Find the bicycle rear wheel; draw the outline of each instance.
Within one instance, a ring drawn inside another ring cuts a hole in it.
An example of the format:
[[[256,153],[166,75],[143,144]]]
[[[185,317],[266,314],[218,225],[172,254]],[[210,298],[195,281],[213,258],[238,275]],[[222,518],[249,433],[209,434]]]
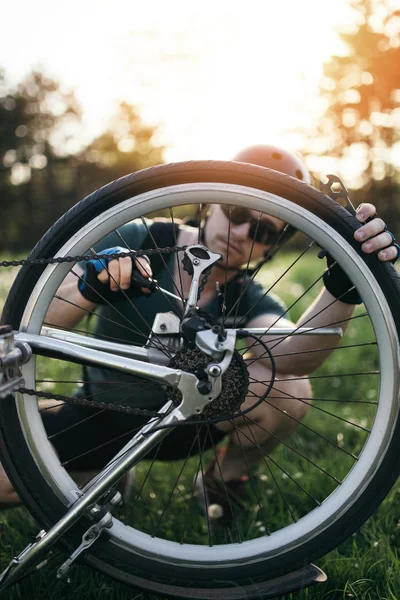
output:
[[[256,470],[251,474],[247,507],[232,530],[215,531],[193,503],[195,477],[204,470],[207,462],[218,455],[216,440],[206,444],[209,428],[206,424],[202,443],[195,440],[185,451],[187,456],[166,465],[153,458],[138,465],[136,496],[119,511],[106,540],[100,539],[85,558],[86,563],[122,581],[149,590],[187,598],[258,598],[266,581],[296,569],[329,551],[358,528],[386,495],[399,473],[395,440],[399,432],[398,405],[398,353],[399,279],[393,267],[361,253],[352,236],[358,222],[342,208],[312,187],[268,169],[229,163],[194,163],[159,166],[122,178],[90,195],[58,221],[32,252],[30,258],[82,255],[110,234],[124,240],[124,225],[160,216],[173,224],[188,213],[198,223],[204,215],[206,205],[215,204],[248,208],[285,222],[303,234],[291,251],[281,250],[271,263],[251,275],[268,290],[283,295],[292,313],[300,314],[312,301],[320,287],[324,264],[317,256],[322,246],[344,268],[365,302],[352,318],[342,343],[310,377],[315,397],[311,406],[307,398],[292,396],[309,409],[304,420],[293,416],[298,430],[273,451],[263,455]],[[21,395],[14,401],[0,403],[1,446],[5,466],[22,498],[45,527],[57,520],[76,497],[77,488],[68,472],[74,456],[60,458],[54,451],[43,424],[43,412],[31,396]],[[47,309],[72,266],[66,264],[23,267],[11,291],[1,319],[22,331],[39,334],[46,323]],[[58,359],[33,358],[23,369],[26,386],[70,395],[78,383],[85,385],[81,373]],[[119,330],[133,327],[132,339],[147,338],[149,324],[139,329],[138,322],[128,324],[116,316]],[[244,315],[231,306],[231,315],[235,326],[244,326]],[[115,391],[128,384],[119,377],[108,380]],[[174,285],[170,279],[170,290],[180,295],[181,270]],[[93,317],[84,334],[93,338]],[[265,400],[282,411],[271,393]],[[279,362],[279,343],[270,349]],[[76,537],[71,533],[65,541],[72,548]],[[181,307],[176,303],[170,308],[179,316]],[[294,368],[293,380],[305,380]],[[325,326],[339,326],[328,317]],[[102,457],[97,469],[110,458]],[[280,392],[277,380],[272,388]],[[246,261],[249,270],[252,257]]]

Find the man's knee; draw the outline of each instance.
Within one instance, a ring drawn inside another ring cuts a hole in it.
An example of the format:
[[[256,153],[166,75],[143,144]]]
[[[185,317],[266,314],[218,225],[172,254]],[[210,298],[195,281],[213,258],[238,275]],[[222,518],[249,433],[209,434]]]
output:
[[[274,404],[284,410],[292,417],[297,420],[302,420],[307,413],[310,407],[312,399],[312,389],[308,378],[298,378],[291,375],[280,375],[278,374],[274,383],[274,387],[276,392],[275,397],[276,402]]]
[[[305,416],[309,409],[312,397],[312,389],[309,381],[307,377],[301,377],[294,375],[276,373],[273,380],[271,371],[268,367],[260,363],[253,363],[249,370],[251,378],[253,382],[250,387],[254,403],[254,398],[264,396],[268,386],[272,383],[271,389],[266,398],[266,404],[273,404],[279,409],[284,410],[291,416],[300,420]]]

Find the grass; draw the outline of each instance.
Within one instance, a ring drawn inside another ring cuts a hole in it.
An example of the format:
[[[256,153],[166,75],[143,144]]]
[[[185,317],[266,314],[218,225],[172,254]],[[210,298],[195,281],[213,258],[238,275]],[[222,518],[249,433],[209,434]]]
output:
[[[315,563],[328,574],[328,582],[285,596],[285,600],[400,600],[400,562],[398,554],[400,538],[400,486],[398,482],[365,525],[338,547]],[[83,599],[102,598],[124,600],[160,600],[160,596],[146,594],[116,582],[82,565],[75,566],[70,572],[71,583],[55,579],[55,573],[61,560],[54,550],[52,562],[7,592],[9,600],[39,599],[48,600],[76,598]],[[306,430],[290,438],[290,444],[303,454],[308,453],[319,458],[319,464],[338,475],[346,473],[352,462],[323,441],[323,435],[339,446],[343,444],[357,455],[366,437],[360,428],[371,422],[374,415],[374,405],[343,406],[339,413],[343,420],[333,431],[330,418],[316,409],[310,411],[306,421],[309,426],[317,429],[321,437],[311,436]],[[253,474],[253,482],[259,493],[268,496],[268,526],[273,529],[285,517],[285,508],[274,490],[273,480],[284,479],[288,497],[297,511],[296,518],[306,509],[308,500],[294,481],[285,478],[285,471],[294,473],[305,489],[313,489],[317,497],[323,498],[334,489],[334,485],[322,482],[307,461],[298,454],[293,459],[293,453],[282,446],[272,454],[279,468],[272,463],[267,477],[262,466]],[[159,520],[161,507],[170,490],[165,481],[182,467],[182,463],[169,464],[167,473],[164,465],[155,463],[139,500],[128,504],[118,510],[118,517],[132,525],[136,523],[145,531],[151,533]],[[10,560],[24,548],[40,528],[24,507],[0,512],[0,569],[5,568]],[[177,511],[164,520],[161,526],[162,533],[179,539],[182,532],[182,523],[189,522],[193,540],[206,535],[204,520],[188,501],[197,459],[193,458],[185,468],[176,495]],[[351,378],[335,377],[344,367],[350,371],[360,365],[367,370],[377,367],[373,348],[361,346],[349,356],[344,349],[319,370],[319,374],[330,373],[332,397],[345,398],[354,395],[354,383]],[[277,291],[289,306],[310,284],[315,274],[306,262],[298,266],[295,278],[290,281],[284,280]],[[74,371],[59,362],[55,373],[54,361],[41,362],[43,378],[50,372],[54,379],[72,379]],[[357,381],[357,397],[376,399],[376,383],[373,376],[366,376]],[[356,324],[345,338],[356,342],[368,341],[370,334],[368,324]],[[2,270],[0,281],[0,304],[11,284],[18,268]],[[262,534],[263,516],[253,511],[242,526],[256,536],[258,527]],[[294,319],[310,304],[310,296],[305,296],[300,303],[292,308],[291,314]],[[317,379],[314,383],[314,397],[322,397],[326,391]],[[276,259],[272,266],[274,276],[279,275],[283,265]],[[144,481],[147,474],[141,464],[138,468],[138,481]],[[318,405],[327,410],[333,407],[333,402]],[[72,389],[65,388],[58,392],[70,393]],[[268,285],[268,274],[264,283]]]

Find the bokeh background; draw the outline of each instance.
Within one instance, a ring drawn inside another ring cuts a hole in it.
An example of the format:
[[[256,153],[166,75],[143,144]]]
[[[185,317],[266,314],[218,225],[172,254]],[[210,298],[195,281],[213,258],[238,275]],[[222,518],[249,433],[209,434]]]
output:
[[[111,180],[149,165],[180,160],[211,159],[229,160],[240,148],[253,143],[281,144],[302,154],[315,177],[314,184],[326,173],[337,173],[351,190],[354,203],[369,199],[375,202],[395,233],[399,230],[400,109],[400,0],[316,0],[246,1],[163,2],[72,0],[61,5],[45,0],[4,4],[0,41],[0,251],[28,251],[55,220],[81,198]]]

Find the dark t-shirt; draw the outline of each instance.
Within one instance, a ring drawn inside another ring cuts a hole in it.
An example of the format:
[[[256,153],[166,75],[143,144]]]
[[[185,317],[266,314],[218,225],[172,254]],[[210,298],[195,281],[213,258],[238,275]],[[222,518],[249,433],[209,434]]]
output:
[[[97,311],[97,318],[95,328],[96,337],[130,344],[145,345],[156,314],[171,311],[181,314],[182,304],[156,290],[149,297],[141,296],[115,303],[113,307],[107,306],[100,306]],[[83,392],[96,394],[96,399],[106,402],[117,403],[151,409],[157,408],[166,401],[162,386],[139,378],[109,371],[101,368],[87,367],[85,377],[90,383]],[[231,310],[238,327],[245,327],[248,322],[263,314],[280,316],[284,314],[285,308],[278,298],[271,294],[266,294],[262,286],[248,278],[243,283],[243,275],[232,278],[227,284],[225,298],[227,316]],[[147,237],[147,229],[143,223],[131,222],[120,228],[119,232],[129,249],[140,249]],[[162,288],[177,294],[171,276],[176,259],[174,254],[164,254],[166,264],[154,275]],[[116,246],[122,246],[121,238],[113,233],[104,238],[95,248],[97,251]],[[216,295],[202,308],[217,319],[219,314],[218,301]],[[237,300],[245,289],[238,304]],[[225,292],[222,285],[220,291]]]

